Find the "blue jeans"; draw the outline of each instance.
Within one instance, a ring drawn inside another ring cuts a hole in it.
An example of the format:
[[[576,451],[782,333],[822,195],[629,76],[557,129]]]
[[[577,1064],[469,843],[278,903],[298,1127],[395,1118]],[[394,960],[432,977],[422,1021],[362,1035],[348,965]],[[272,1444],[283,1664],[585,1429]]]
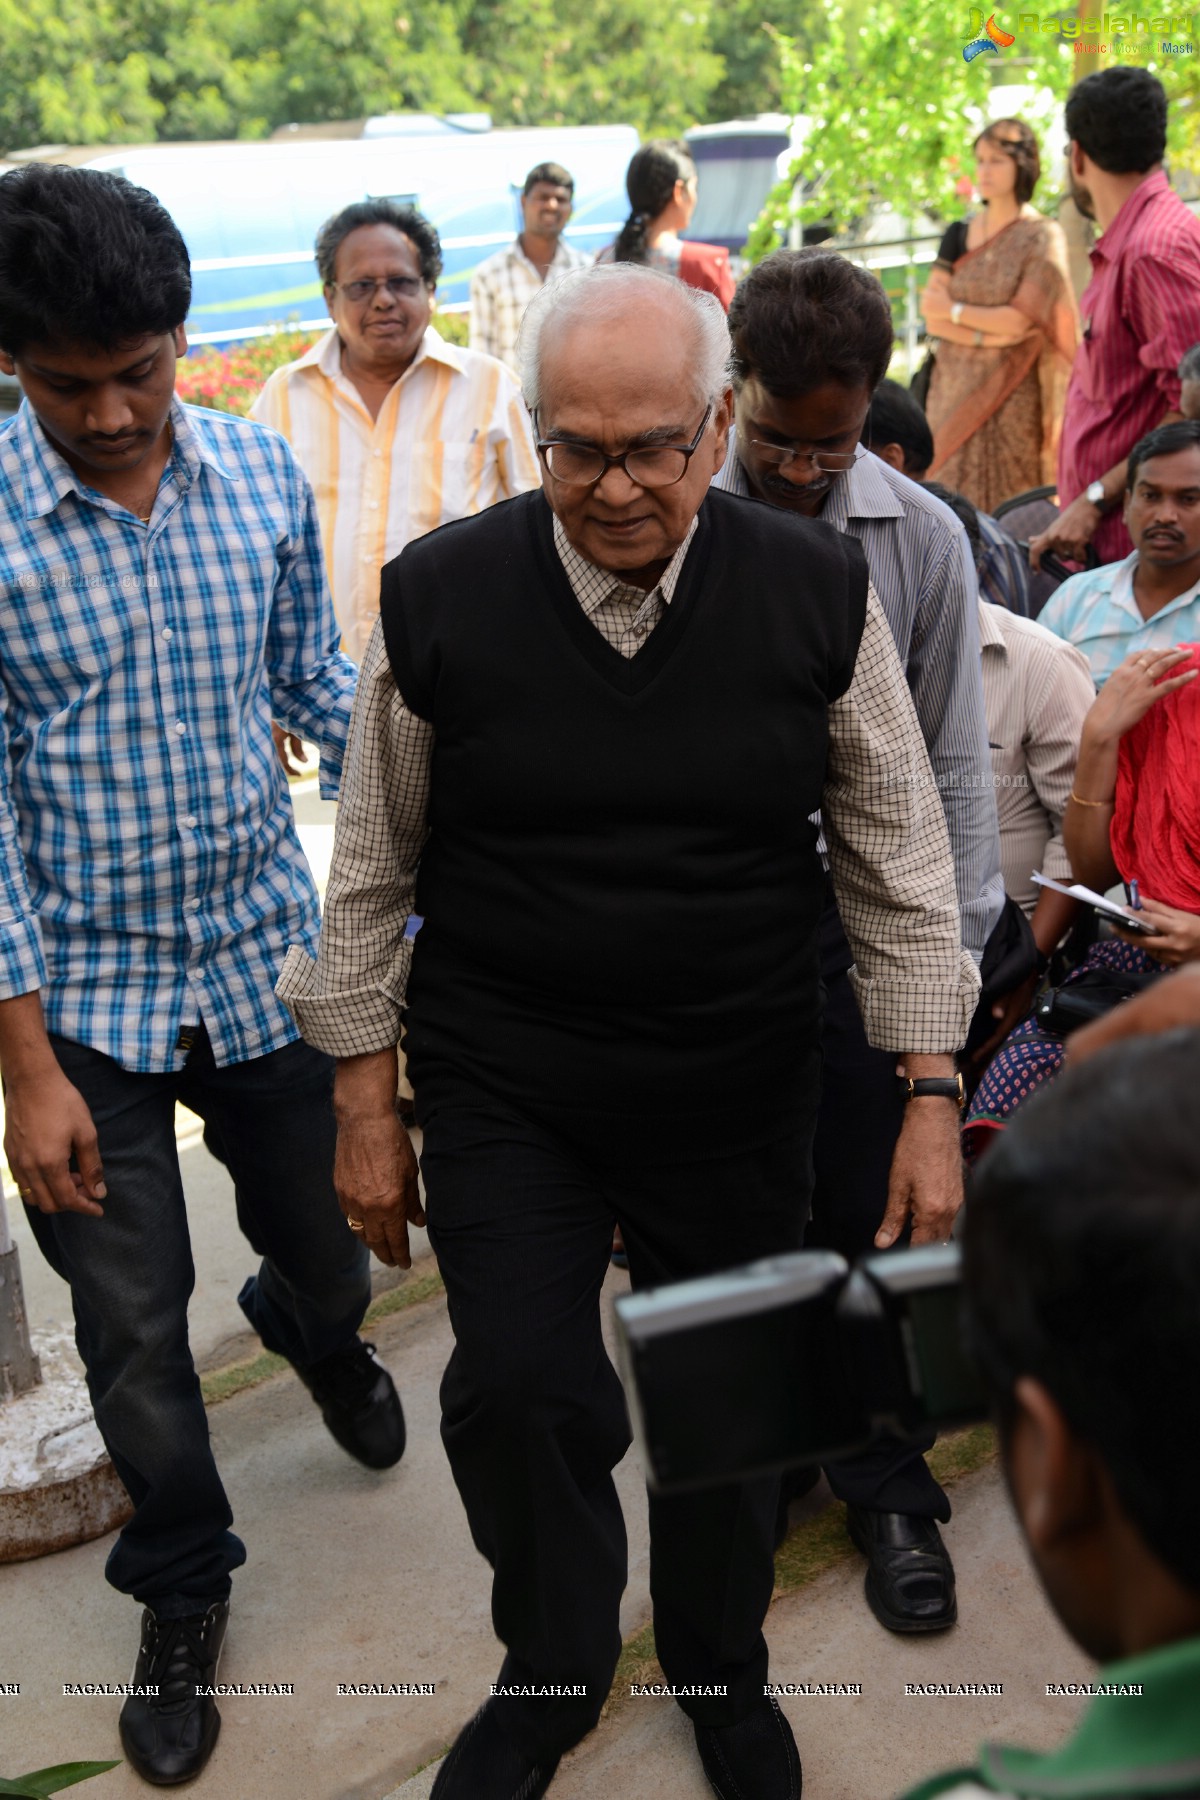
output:
[[[332,1060],[300,1041],[253,1060],[218,1068],[202,1028],[179,1073],[133,1073],[91,1047],[51,1036],[56,1059],[89,1106],[97,1130],[107,1189],[103,1218],[31,1210],[31,1225],[44,1256],[71,1286],[77,1336],[98,1427],[136,1510],[108,1556],[109,1583],[167,1618],[194,1613],[230,1593],[230,1572],[246,1560],[211,1450],[207,1419],[188,1341],[187,1312],[194,1271],[174,1129],[174,1104],[180,1100],[207,1122],[206,1140],[227,1165],[234,1180],[238,1222],[263,1263],[239,1293],[239,1304],[267,1347],[299,1364],[312,1363],[353,1341],[369,1300],[369,1255],[346,1227],[333,1190]]]

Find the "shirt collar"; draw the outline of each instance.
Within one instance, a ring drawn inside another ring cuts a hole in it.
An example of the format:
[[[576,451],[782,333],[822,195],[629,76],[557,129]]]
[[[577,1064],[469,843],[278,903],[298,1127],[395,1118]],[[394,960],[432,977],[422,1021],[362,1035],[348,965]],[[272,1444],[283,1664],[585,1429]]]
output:
[[[1129,196],[1108,228],[1091,248],[1089,254],[1093,261],[1098,258],[1107,261],[1115,260],[1125,245],[1142,213],[1151,201],[1170,191],[1170,185],[1165,171],[1160,169],[1145,178]]]
[[[74,494],[89,504],[112,505],[116,504],[77,475],[46,435],[27,398],[23,400],[17,416],[17,440],[24,472],[24,516],[31,520],[51,514],[68,494]],[[162,477],[173,476],[180,488],[191,487],[204,465],[225,480],[236,481],[239,477],[223,462],[205,427],[203,410],[187,408],[175,397],[170,408],[173,443]]]
[[[670,605],[689,548],[698,525],[698,516],[693,518],[687,533],[655,587],[645,592],[622,580],[620,574],[601,569],[580,554],[569,541],[558,517],[554,514],[553,529],[555,547],[577,599],[588,617],[615,593],[625,591],[648,600],[655,594],[660,595],[665,605]]]
[[[1108,575],[1107,592],[1109,600],[1136,619],[1139,627],[1153,625],[1160,618],[1177,609],[1194,604],[1200,594],[1200,579],[1153,615],[1148,621],[1143,618],[1133,590],[1133,578],[1140,554],[1135,550],[1120,563],[1104,566],[1104,573]],[[1094,591],[1103,594],[1106,590],[1103,580],[1098,580]]]
[[[997,649],[1006,656],[1008,647],[998,615],[1002,609],[997,607],[981,598],[978,603],[979,623],[979,631],[981,650]]]
[[[1049,1756],[1004,1746],[986,1745],[980,1762],[986,1781],[999,1790],[1037,1800],[1085,1800],[1100,1793],[1179,1794],[1194,1792],[1200,1784],[1200,1736],[1196,1728],[1195,1700],[1200,1686],[1200,1635],[1106,1667],[1096,1678],[1096,1685],[1140,1688],[1132,1697],[1113,1694],[1094,1697],[1071,1740]]]
[[[539,270],[525,252],[521,243],[521,238],[519,234],[513,241],[509,254],[511,258],[517,261],[537,277],[540,283],[542,278]],[[572,262],[571,255],[562,235],[560,234],[550,266],[551,271]]]
[[[342,374],[342,346],[335,327],[330,327],[295,364],[296,370],[314,370],[332,382],[336,382]],[[466,365],[461,351],[444,339],[431,324],[426,330],[413,361],[399,379],[403,380],[427,360],[442,363],[459,373],[464,372]]]

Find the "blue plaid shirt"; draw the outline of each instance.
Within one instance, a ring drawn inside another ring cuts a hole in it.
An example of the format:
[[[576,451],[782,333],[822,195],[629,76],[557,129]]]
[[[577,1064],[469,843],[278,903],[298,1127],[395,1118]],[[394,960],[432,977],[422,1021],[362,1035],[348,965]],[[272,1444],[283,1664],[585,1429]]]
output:
[[[250,422],[173,404],[173,444],[148,525],[80,480],[47,440],[27,402],[0,432],[0,701],[5,726],[0,781],[0,1000],[40,989],[49,1030],[104,1052],[134,1071],[180,1068],[179,1028],[203,1021],[219,1064],[249,1060],[295,1039],[296,1027],[272,990],[289,943],[316,949],[320,909],[270,735],[272,717],[320,745],[322,793],[336,795],[355,684],[355,666],[340,653],[310,490],[281,437]]]

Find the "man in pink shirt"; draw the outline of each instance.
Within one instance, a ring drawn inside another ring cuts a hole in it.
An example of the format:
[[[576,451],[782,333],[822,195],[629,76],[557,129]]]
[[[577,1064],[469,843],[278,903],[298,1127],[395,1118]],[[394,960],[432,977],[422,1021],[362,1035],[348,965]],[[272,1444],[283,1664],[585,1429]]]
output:
[[[1047,549],[1081,562],[1091,542],[1102,562],[1121,560],[1133,549],[1122,516],[1128,451],[1148,430],[1181,418],[1178,366],[1183,353],[1200,337],[1200,224],[1169,186],[1162,164],[1166,143],[1167,99],[1161,83],[1148,70],[1122,65],[1089,76],[1074,89],[1066,107],[1072,197],[1081,213],[1096,222],[1102,233],[1090,251],[1093,276],[1081,299],[1083,334],[1068,388],[1059,452],[1058,483],[1062,511],[1057,521],[1030,544],[1034,567]]]

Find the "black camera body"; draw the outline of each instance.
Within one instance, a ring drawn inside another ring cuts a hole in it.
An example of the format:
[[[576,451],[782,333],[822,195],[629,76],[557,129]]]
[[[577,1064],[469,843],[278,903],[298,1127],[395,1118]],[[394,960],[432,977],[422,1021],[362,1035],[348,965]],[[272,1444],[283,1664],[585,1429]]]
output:
[[[796,1463],[816,1464],[861,1450],[882,1427],[902,1434],[977,1421],[987,1416],[986,1385],[965,1341],[961,1318],[960,1254],[956,1245],[868,1255],[851,1268],[842,1257],[826,1251],[802,1252],[764,1260],[742,1268],[624,1296],[616,1301],[618,1349],[634,1431],[650,1486],[658,1493],[739,1480]]]

